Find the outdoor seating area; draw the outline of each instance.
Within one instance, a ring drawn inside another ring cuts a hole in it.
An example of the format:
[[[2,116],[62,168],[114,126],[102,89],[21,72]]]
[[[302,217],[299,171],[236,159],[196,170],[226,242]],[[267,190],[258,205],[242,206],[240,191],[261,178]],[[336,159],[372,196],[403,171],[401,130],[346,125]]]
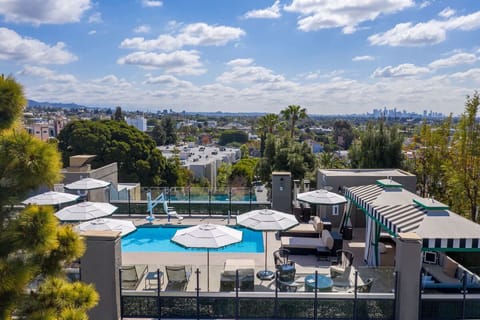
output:
[[[365,268],[361,259],[352,258],[360,252],[355,246],[350,247],[348,242],[344,243],[346,249],[334,256],[329,260],[318,260],[316,254],[293,254],[287,249],[280,247],[281,242],[273,237],[269,237],[269,250],[267,268],[273,270],[276,275],[272,280],[262,280],[254,276],[265,268],[263,253],[253,254],[244,254],[210,253],[210,265],[208,269],[205,263],[205,253],[192,253],[187,255],[172,253],[162,253],[162,258],[152,253],[132,256],[133,260],[148,262],[148,272],[155,272],[158,268],[165,281],[160,282],[160,291],[165,292],[195,292],[197,287],[197,275],[201,292],[233,292],[236,288],[236,274],[238,269],[238,277],[239,292],[273,292],[277,286],[279,292],[310,292],[315,289],[315,273],[322,276],[317,278],[317,290],[322,292],[343,293],[353,292],[355,283],[355,272],[358,272],[357,285],[357,292],[368,292],[391,293],[394,285],[392,267],[378,268]],[[166,269],[169,265],[156,264],[161,260],[178,262],[180,266],[187,266],[186,270],[191,272],[187,282],[183,281],[179,287],[172,283]],[[140,285],[134,291],[157,291],[156,279],[140,281]],[[351,263],[350,272],[338,273],[332,278],[331,270],[340,268]],[[209,268],[210,285],[207,289],[207,272]],[[355,233],[355,237],[363,237],[363,233],[359,231]],[[352,245],[358,242],[359,238],[353,238]],[[124,254],[127,259],[131,254]],[[199,274],[195,273],[198,267]]]
[[[438,252],[428,251],[423,253],[423,259],[422,270],[423,274],[422,279],[422,288],[427,289],[444,290],[459,289],[463,288],[463,284],[464,276],[466,276],[465,282],[466,288],[471,290],[474,289],[480,291],[480,277],[472,272],[444,253]]]

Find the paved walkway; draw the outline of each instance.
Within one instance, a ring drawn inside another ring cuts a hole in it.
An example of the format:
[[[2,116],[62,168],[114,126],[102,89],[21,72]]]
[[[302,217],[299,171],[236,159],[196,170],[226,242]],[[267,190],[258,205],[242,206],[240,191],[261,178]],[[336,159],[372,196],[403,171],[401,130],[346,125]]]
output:
[[[164,265],[191,265],[193,270],[200,268],[200,288],[205,291],[207,287],[207,253],[168,253],[164,252],[152,253],[122,253],[122,265],[135,264],[147,264],[151,272],[158,268],[164,272]],[[265,253],[226,253],[210,252],[209,280],[210,286],[210,291],[219,291],[220,283],[220,276],[224,268],[224,264],[227,259],[252,259],[255,264],[255,272],[265,269]],[[314,255],[293,255],[289,258],[295,262],[298,281],[302,280],[304,276],[315,272],[328,273],[329,261],[318,261]],[[343,241],[343,248],[351,250],[354,254],[354,266],[362,271],[366,277],[370,277],[373,271],[368,269],[363,261],[364,241],[364,229],[354,229],[353,234],[353,240]],[[186,217],[180,225],[188,226],[207,222],[224,225],[235,225],[235,218],[229,219],[222,217]],[[280,249],[281,242],[275,238],[275,232],[263,233],[264,237],[267,236],[268,245],[267,260],[267,270],[274,270],[273,251]],[[389,245],[381,256],[383,266],[393,266],[394,260],[394,246]],[[273,281],[261,281],[255,277],[255,291],[263,291],[274,290]],[[187,290],[195,290],[196,286],[195,274],[193,274]],[[150,224],[142,217],[132,219],[136,225]],[[165,218],[157,218],[152,224],[161,225],[167,222]],[[177,224],[177,219],[172,219],[173,224]],[[145,286],[140,286],[138,290],[143,290]]]

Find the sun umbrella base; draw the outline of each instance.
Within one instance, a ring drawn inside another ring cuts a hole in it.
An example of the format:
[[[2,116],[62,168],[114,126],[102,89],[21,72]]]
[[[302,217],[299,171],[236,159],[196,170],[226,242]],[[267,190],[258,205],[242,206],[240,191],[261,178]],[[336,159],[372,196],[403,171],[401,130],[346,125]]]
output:
[[[263,280],[270,280],[274,279],[275,275],[275,273],[273,271],[269,270],[262,270],[258,272],[257,273],[256,275],[258,279]]]

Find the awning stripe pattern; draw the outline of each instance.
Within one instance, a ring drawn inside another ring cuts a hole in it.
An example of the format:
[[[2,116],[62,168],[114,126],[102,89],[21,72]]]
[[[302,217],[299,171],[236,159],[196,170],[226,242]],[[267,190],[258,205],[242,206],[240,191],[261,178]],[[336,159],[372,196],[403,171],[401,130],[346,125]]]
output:
[[[463,249],[480,249],[480,243],[479,239],[454,239],[448,238],[450,239],[443,239],[436,238],[432,239],[423,239],[423,248],[442,249],[454,248]]]
[[[412,193],[412,204],[394,204],[390,205],[374,206],[373,203],[383,192],[386,192],[384,188],[378,185],[367,185],[363,186],[345,188],[345,196],[350,199],[354,200],[355,202],[396,235],[401,232],[416,232],[419,228],[427,215],[428,211],[417,204],[413,203],[413,197],[417,196]],[[463,238],[459,235],[455,235],[455,238],[434,236],[430,237],[423,237],[423,248],[430,249],[480,249],[480,233],[477,238],[471,236]],[[449,213],[455,215],[455,213]]]

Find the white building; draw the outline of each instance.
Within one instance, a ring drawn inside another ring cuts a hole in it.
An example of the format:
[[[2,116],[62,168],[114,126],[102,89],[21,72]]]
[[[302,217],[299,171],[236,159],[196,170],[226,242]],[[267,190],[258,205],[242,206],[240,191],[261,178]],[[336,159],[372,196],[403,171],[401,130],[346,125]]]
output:
[[[176,155],[178,156],[183,166],[189,169],[197,179],[205,178],[209,180],[211,187],[216,188],[217,172],[222,163],[227,163],[232,164],[241,159],[241,151],[237,148],[212,147],[185,145],[180,147],[172,146],[161,146],[157,147],[167,159]]]
[[[126,123],[129,125],[133,126],[143,132],[146,132],[147,130],[147,122],[146,118],[139,116],[138,117],[132,118],[126,118]]]

